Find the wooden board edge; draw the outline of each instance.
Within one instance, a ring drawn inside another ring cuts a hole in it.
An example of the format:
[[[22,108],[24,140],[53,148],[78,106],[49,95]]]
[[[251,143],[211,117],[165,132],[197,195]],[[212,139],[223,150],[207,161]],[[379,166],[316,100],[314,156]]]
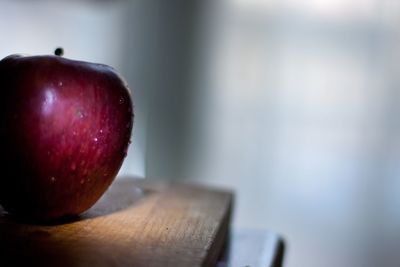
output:
[[[216,266],[219,258],[223,252],[227,241],[229,237],[230,229],[230,225],[233,213],[234,201],[234,196],[233,192],[229,192],[225,191],[225,193],[229,195],[229,203],[220,225],[213,240],[215,241],[210,245],[207,256],[201,266],[204,267]]]

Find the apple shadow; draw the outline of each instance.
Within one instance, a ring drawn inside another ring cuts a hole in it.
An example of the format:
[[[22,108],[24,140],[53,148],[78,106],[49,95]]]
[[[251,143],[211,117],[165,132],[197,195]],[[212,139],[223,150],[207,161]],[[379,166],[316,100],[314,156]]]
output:
[[[91,231],[90,227],[102,228],[107,229],[107,219],[102,219],[121,211],[123,215],[126,210],[136,207],[145,201],[147,197],[153,194],[156,190],[140,187],[140,180],[129,177],[116,179],[112,185],[93,207],[79,216],[63,218],[59,220],[44,224],[34,224],[23,221],[8,214],[0,207],[0,266],[4,267],[11,266],[114,266],[115,257],[125,258],[127,254],[135,258],[141,255],[132,256],[131,249],[117,242],[111,243],[101,238],[101,230],[98,235],[81,236],[80,232]],[[70,239],[70,235],[76,238]]]
[[[120,178],[116,179],[103,195],[91,208],[79,215],[73,216],[67,216],[54,220],[42,222],[40,221],[33,221],[23,217],[14,216],[8,213],[0,206],[0,223],[45,226],[54,226],[74,223],[77,222],[96,218],[102,216],[106,216],[132,207],[137,205],[150,195],[156,191],[148,188],[140,188],[140,179],[133,177],[122,177]]]

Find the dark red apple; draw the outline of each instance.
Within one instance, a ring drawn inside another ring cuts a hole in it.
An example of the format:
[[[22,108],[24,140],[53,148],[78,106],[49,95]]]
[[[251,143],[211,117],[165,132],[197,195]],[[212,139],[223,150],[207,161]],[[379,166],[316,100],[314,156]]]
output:
[[[11,214],[31,220],[49,220],[66,216],[79,214],[93,205],[107,189],[117,174],[127,153],[133,124],[132,102],[126,82],[109,66],[67,59],[59,56],[28,56],[12,55],[0,60],[0,204]]]

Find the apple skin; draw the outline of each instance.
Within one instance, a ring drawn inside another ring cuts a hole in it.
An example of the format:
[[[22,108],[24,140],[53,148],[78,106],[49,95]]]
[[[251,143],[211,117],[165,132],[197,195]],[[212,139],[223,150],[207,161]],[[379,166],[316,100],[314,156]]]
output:
[[[0,61],[0,90],[1,94],[0,117],[0,205],[12,215],[34,221],[46,221],[79,214],[91,207],[103,194],[115,178],[126,156],[133,125],[133,111],[132,100],[126,82],[109,66],[67,59],[59,56],[29,56],[11,55]]]

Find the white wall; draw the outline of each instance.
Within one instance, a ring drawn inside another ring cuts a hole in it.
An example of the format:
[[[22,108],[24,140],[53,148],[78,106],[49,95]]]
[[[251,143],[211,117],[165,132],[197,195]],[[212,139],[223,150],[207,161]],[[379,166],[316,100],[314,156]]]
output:
[[[237,191],[236,227],[267,228],[285,234],[289,248],[286,266],[364,266],[398,266],[400,259],[396,253],[399,243],[399,176],[399,85],[398,64],[400,58],[399,3],[392,1],[238,1],[210,2],[210,6],[204,8],[198,47],[197,78],[192,95],[191,118],[188,122],[189,132],[185,146],[184,177],[207,183],[232,187]]]

